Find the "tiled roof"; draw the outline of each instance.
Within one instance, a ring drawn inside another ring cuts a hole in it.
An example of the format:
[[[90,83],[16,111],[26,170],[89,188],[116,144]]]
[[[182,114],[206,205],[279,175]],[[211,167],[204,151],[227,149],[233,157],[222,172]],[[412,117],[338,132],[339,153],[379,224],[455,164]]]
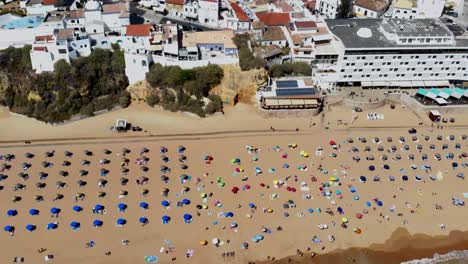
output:
[[[370,10],[377,12],[384,12],[388,5],[386,1],[380,0],[358,0],[353,4],[356,6],[357,6]]]
[[[238,20],[242,22],[246,22],[250,21],[250,18],[248,16],[237,3],[235,3],[231,2],[230,4],[238,19]]]
[[[126,35],[128,36],[141,37],[148,36],[148,38],[151,34],[151,30],[153,27],[153,25],[151,24],[136,24],[134,25],[130,25],[126,26]]]
[[[74,10],[70,11],[69,17],[72,19],[84,18],[84,10],[82,9],[76,9],[78,10]]]
[[[128,10],[126,5],[123,3],[118,3],[114,4],[107,4],[103,5],[103,13],[107,14],[116,13],[121,13],[122,11],[126,11]]]
[[[47,35],[43,36],[37,36],[35,37],[35,41],[53,41],[54,39],[55,38],[51,35]]]
[[[47,51],[47,48],[45,47],[34,47],[33,50],[36,51]]]
[[[60,40],[66,40],[70,37],[73,37],[74,31],[74,29],[72,28],[68,28],[66,29],[59,29],[57,35],[57,39]]]
[[[257,16],[261,22],[262,21],[266,26],[280,26],[280,25],[284,26],[288,25],[290,21],[290,17],[288,13],[266,13],[264,14],[257,14]]]
[[[315,9],[316,3],[316,1],[314,0],[310,0],[312,1],[308,1],[304,2],[304,7],[308,8],[309,9]]]
[[[184,0],[166,0],[166,4],[180,5],[184,5]]]
[[[268,27],[264,33],[262,39],[264,41],[272,41],[285,40],[286,38],[281,28],[279,27]]]
[[[58,4],[58,0],[42,0],[42,5],[54,5]]]
[[[290,4],[289,4],[284,0],[276,0],[274,3],[275,6],[282,9],[282,12],[285,12],[289,13],[294,11],[294,10]]]
[[[252,26],[253,29],[258,29],[263,30],[265,28],[265,24],[261,21],[253,21]]]
[[[299,28],[317,28],[317,24],[315,22],[311,21],[296,21],[295,24],[296,27]]]
[[[293,34],[295,35],[291,35],[291,38],[293,42],[293,44],[298,45],[302,43],[302,39],[300,35],[298,34]]]

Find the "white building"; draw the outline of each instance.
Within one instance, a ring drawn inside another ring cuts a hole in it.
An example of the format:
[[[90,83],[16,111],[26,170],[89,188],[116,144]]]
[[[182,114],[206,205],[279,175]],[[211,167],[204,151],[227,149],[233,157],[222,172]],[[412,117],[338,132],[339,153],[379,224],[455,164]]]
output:
[[[121,3],[123,2],[102,5],[100,2],[93,0],[89,0],[85,5],[83,9],[78,9],[71,11],[68,16],[64,19],[66,28],[74,28],[77,33],[81,32],[93,35],[103,35],[106,33],[112,32],[118,35],[123,35],[125,27],[130,24],[130,15],[128,3]]]
[[[54,35],[36,36],[30,53],[32,68],[37,74],[46,71],[54,71],[54,64],[58,61],[62,59],[69,63],[71,59],[75,59],[79,56],[89,56],[91,52],[91,44],[88,38],[83,38],[77,39],[75,38],[73,29],[58,29]]]
[[[332,18],[330,19],[336,18],[338,13],[338,9],[342,1],[338,0],[317,0],[316,2],[315,9],[326,18]]]
[[[57,0],[27,0],[29,1],[24,1],[19,5],[26,9],[27,16],[28,15],[41,15],[45,16],[47,13],[52,11],[57,10],[57,6],[61,4],[61,1]]]
[[[217,27],[218,25],[219,18],[220,14],[220,0],[199,0],[198,3],[199,7],[198,12],[198,21],[203,24],[206,24],[210,26]]]
[[[419,19],[409,20],[391,19],[387,20],[375,19],[364,19],[360,20],[330,20],[326,21],[331,32],[336,38],[337,55],[335,61],[336,66],[325,71],[316,71],[315,75],[323,87],[332,87],[336,85],[355,85],[389,87],[425,87],[448,86],[449,82],[459,82],[468,80],[468,39],[459,39],[442,23],[436,19]]]
[[[353,7],[353,12],[356,16],[357,17],[378,18],[386,11],[389,5],[389,3],[385,0],[358,0],[354,2]]]
[[[439,18],[442,14],[447,0],[397,0],[392,13],[392,18],[404,19],[423,18]]]
[[[221,27],[234,30],[235,31],[249,31],[251,26],[251,21],[249,17],[243,9],[236,3],[231,1],[230,6],[230,7],[228,12],[223,12],[222,15],[223,19],[222,20],[224,23]]]

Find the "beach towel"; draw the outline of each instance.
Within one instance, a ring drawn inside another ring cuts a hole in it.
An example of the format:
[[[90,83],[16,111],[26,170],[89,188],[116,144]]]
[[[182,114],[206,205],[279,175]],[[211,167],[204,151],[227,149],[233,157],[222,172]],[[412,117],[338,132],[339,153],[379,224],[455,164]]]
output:
[[[156,256],[145,256],[145,263],[157,263],[159,260],[160,259]]]

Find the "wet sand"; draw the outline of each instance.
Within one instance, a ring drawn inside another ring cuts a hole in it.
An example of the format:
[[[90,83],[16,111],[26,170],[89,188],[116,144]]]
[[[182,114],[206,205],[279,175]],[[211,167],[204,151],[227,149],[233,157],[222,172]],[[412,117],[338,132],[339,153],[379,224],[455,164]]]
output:
[[[304,256],[291,256],[273,261],[265,261],[255,262],[258,264],[304,264],[302,263],[325,264],[331,263],[338,264],[349,264],[353,263],[372,264],[398,264],[407,261],[428,258],[433,258],[434,254],[446,254],[455,250],[464,250],[468,249],[468,232],[453,231],[447,236],[431,236],[423,234],[419,234],[411,235],[405,228],[398,228],[384,244],[373,244],[365,248],[358,248],[340,249],[324,254],[313,255],[309,252],[305,252]],[[468,263],[468,255],[466,258],[442,261],[436,263]]]

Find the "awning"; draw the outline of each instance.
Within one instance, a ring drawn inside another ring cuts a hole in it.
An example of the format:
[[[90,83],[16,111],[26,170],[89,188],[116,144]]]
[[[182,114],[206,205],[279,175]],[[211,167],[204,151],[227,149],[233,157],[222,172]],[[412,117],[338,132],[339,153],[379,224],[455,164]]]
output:
[[[383,87],[388,86],[388,83],[383,81],[375,81],[374,83],[373,81],[373,86],[376,87]]]
[[[305,105],[318,105],[318,101],[315,99],[305,99],[304,102]]]
[[[441,98],[436,98],[435,101],[436,101],[438,105],[446,105],[447,103],[447,101],[445,99]]]
[[[437,95],[442,98],[447,99],[451,96],[443,91],[439,91],[441,92]]]
[[[447,81],[424,81],[426,87],[439,87],[444,86],[449,87],[450,85],[451,84]]]
[[[440,112],[437,110],[431,110],[430,113],[434,116],[441,116]]]
[[[456,91],[452,90],[452,94],[451,92],[450,96],[455,98],[457,99],[460,99],[463,95],[461,94]]]
[[[419,88],[416,94],[420,95],[425,97],[427,95],[428,91],[424,89],[420,88]]]
[[[278,104],[278,100],[276,99],[265,99],[265,105],[270,106],[277,106]]]
[[[424,96],[433,100],[435,100],[437,97],[437,95],[431,92],[426,92],[428,93]]]
[[[400,81],[399,84],[400,87],[412,87],[412,85],[411,81]]]
[[[361,82],[361,86],[364,87],[373,87],[374,86],[372,82]]]
[[[424,87],[425,85],[424,81],[412,81],[412,86],[415,87]]]
[[[398,81],[391,81],[390,83],[389,81],[389,86],[392,87],[399,87],[400,86],[400,82]]]

